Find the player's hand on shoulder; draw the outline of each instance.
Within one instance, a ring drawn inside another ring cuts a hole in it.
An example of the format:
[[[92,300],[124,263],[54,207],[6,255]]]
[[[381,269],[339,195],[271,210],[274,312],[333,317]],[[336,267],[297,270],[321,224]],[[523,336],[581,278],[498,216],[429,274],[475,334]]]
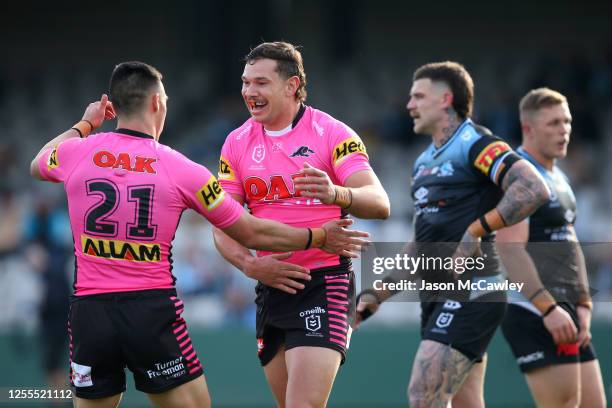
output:
[[[282,253],[259,257],[250,258],[244,269],[244,273],[249,277],[257,280],[267,286],[275,288],[290,294],[296,294],[298,290],[302,290],[305,286],[304,281],[311,281],[310,271],[305,267],[282,261],[292,256],[291,252]]]
[[[352,230],[345,228],[353,224],[353,220],[349,219],[330,220],[322,226],[326,232],[325,244],[320,248],[327,252],[352,258],[357,258],[361,249],[369,244],[369,240],[364,239],[369,237],[369,233],[357,230]]]
[[[375,294],[374,294],[369,291],[363,291],[357,296],[356,305],[356,312],[355,329],[357,329],[362,322],[366,320],[378,311],[380,304],[378,299]]]
[[[301,196],[318,199],[325,204],[333,204],[336,197],[335,187],[326,172],[313,167],[309,164],[305,162],[303,168],[294,180],[296,192],[299,191]]]
[[[115,118],[116,114],[113,107],[106,94],[102,94],[101,99],[98,101],[90,103],[86,109],[81,120],[88,121],[93,127],[92,131],[101,126],[104,120],[110,120]]]
[[[543,320],[544,325],[552,336],[555,344],[572,343],[576,342],[578,333],[577,329],[571,317],[564,309],[557,305]]]

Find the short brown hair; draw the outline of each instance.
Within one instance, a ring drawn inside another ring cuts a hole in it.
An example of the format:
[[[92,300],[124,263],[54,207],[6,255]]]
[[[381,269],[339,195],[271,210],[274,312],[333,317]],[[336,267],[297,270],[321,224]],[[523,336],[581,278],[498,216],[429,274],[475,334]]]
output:
[[[559,92],[545,87],[544,87],[531,90],[522,98],[519,104],[519,109],[521,121],[525,120],[527,115],[530,115],[545,107],[555,106],[560,104],[567,103],[567,100],[565,96]]]
[[[302,56],[299,50],[292,44],[285,42],[265,42],[252,49],[244,58],[245,63],[253,64],[256,60],[263,59],[271,59],[277,61],[277,65],[276,72],[285,79],[295,76],[299,77],[300,83],[296,92],[295,96],[300,102],[304,102],[307,96],[306,85],[306,75],[304,70]]]
[[[151,89],[156,86],[162,79],[162,75],[157,69],[150,65],[139,61],[122,62],[115,67],[111,76],[109,87],[110,99],[117,114],[129,116],[139,111],[142,107]]]
[[[443,82],[449,86],[453,95],[453,108],[457,113],[460,118],[465,119],[471,117],[473,107],[474,91],[474,87],[472,78],[463,65],[456,62],[448,61],[443,62],[429,63],[418,68],[415,72],[413,77],[413,81],[420,79],[429,79],[433,82]]]

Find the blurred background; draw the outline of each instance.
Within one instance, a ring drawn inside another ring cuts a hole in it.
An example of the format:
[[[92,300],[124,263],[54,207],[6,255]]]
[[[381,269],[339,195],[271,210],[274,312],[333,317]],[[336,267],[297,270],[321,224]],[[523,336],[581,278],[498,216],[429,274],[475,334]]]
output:
[[[161,141],[216,172],[219,151],[228,133],[249,118],[240,97],[242,57],[262,41],[284,40],[302,46],[308,83],[308,104],[339,118],[357,131],[367,146],[372,165],[391,198],[392,217],[384,222],[358,222],[357,227],[370,231],[375,241],[407,241],[411,239],[410,173],[415,157],[428,145],[428,137],[414,135],[406,108],[413,70],[424,63],[450,59],[463,63],[475,79],[475,120],[516,146],[520,141],[518,101],[529,89],[546,85],[567,95],[574,121],[568,157],[559,164],[567,172],[578,200],[577,234],[584,243],[612,243],[612,126],[612,2],[601,1],[429,2],[345,0],[262,0],[257,2],[188,0],[172,2],[134,0],[121,3],[13,2],[0,15],[0,248],[0,390],[65,384],[67,377],[66,315],[74,264],[65,197],[61,186],[38,182],[28,176],[29,163],[41,146],[79,120],[87,104],[106,92],[110,73],[118,62],[140,59],[157,67],[163,74],[170,109]],[[272,400],[257,362],[254,332],[254,283],[221,259],[215,251],[209,225],[193,211],[184,214],[173,248],[178,289],[186,304],[185,314],[206,372],[215,407],[272,406]],[[415,303],[392,303],[353,337],[351,354],[340,372],[330,400],[330,407],[403,407],[411,363],[418,341],[419,306]],[[612,352],[604,349],[612,340],[612,273],[612,252],[604,245],[592,245],[588,256],[591,284],[597,291],[593,330],[608,393],[611,386]],[[526,386],[502,337],[497,335],[490,351],[486,396],[489,406],[519,407],[532,405]],[[147,406],[146,399],[130,386],[122,406]],[[107,123],[102,130],[112,130],[115,123]],[[15,403],[0,398],[0,406]]]

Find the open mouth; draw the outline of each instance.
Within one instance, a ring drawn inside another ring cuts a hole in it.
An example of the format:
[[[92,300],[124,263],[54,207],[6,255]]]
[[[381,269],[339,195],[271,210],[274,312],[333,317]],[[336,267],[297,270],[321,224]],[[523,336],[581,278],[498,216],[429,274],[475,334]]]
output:
[[[254,101],[252,100],[247,102],[250,112],[254,115],[258,114],[259,113],[264,110],[267,106],[267,102],[261,101]]]

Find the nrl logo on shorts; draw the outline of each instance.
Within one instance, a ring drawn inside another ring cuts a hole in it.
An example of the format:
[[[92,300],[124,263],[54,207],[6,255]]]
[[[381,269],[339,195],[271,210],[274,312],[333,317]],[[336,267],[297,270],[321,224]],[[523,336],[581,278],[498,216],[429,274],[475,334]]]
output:
[[[454,317],[454,314],[444,312],[446,313],[440,313],[436,321],[436,326],[440,328],[444,328],[448,327],[451,323]]]
[[[265,157],[265,148],[263,144],[260,144],[255,146],[253,150],[252,157],[253,161],[258,162],[256,163],[261,163]]]
[[[321,329],[321,320],[319,315],[311,315],[306,317],[305,316],[305,321],[306,329],[312,332],[315,332]]]

